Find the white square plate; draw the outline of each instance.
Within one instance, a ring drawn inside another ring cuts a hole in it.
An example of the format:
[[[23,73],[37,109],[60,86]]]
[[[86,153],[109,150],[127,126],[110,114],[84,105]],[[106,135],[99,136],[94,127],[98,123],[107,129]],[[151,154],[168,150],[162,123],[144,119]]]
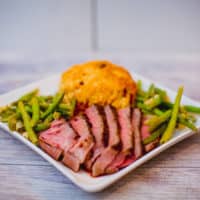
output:
[[[0,127],[2,128],[19,140],[28,146],[49,162],[56,168],[64,175],[69,178],[72,182],[84,190],[90,192],[96,192],[102,190],[112,184],[131,171],[157,155],[171,146],[192,135],[195,133],[186,128],[183,130],[176,131],[173,138],[168,142],[158,147],[145,155],[144,156],[127,167],[114,174],[95,178],[92,177],[87,173],[83,171],[76,173],[71,170],[58,161],[56,161],[38,147],[34,145],[18,133],[10,131],[7,125],[3,123],[0,123]],[[40,88],[41,94],[54,94],[57,90],[60,77],[60,74],[59,74],[43,80],[42,80],[10,92],[0,96],[0,106],[2,106],[12,102],[18,99],[22,95],[36,88]],[[153,81],[151,81],[133,72],[133,76],[135,80],[142,79],[144,87],[148,87]],[[182,104],[190,104],[200,106],[200,103],[196,102],[192,100],[187,97],[183,96],[182,100]],[[163,88],[167,91],[170,98],[174,100],[176,93],[167,88],[162,86],[158,83],[154,83],[159,87]],[[196,125],[200,130],[200,118],[198,115]]]

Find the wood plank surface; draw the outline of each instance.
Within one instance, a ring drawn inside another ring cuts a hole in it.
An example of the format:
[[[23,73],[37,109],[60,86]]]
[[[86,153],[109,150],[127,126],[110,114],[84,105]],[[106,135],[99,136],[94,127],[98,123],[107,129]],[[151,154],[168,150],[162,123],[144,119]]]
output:
[[[156,200],[169,199],[178,199],[198,200],[200,196],[200,135],[195,135],[174,146],[140,167],[123,178],[117,183],[102,192],[91,194],[83,191],[77,187],[39,156],[34,152],[5,132],[0,129],[0,200],[8,199],[15,199],[19,200],[28,199],[40,200],[47,199],[54,200],[75,199],[120,199],[124,200],[131,199],[141,200],[152,199]],[[180,60],[175,59],[158,61],[154,60],[136,60],[130,57],[114,57],[110,57],[110,59],[125,66],[130,70],[133,70],[156,81],[160,82],[175,90],[182,83],[185,87],[185,94],[197,100],[200,100],[200,93],[198,93],[200,82],[198,75],[200,72],[200,60]],[[88,58],[81,58],[59,63],[54,63],[50,65],[48,63],[28,64],[24,63],[14,64],[0,64],[0,94],[5,92],[54,73],[63,71],[67,66]]]

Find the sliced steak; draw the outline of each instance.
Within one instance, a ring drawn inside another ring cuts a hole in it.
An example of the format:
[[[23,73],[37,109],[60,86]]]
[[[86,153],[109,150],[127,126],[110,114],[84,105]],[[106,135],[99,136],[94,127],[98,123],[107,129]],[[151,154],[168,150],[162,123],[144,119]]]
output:
[[[156,147],[157,147],[157,146],[159,143],[159,138],[157,138],[157,139],[150,143],[146,145],[145,146],[144,148],[146,152],[150,152],[152,150]]]
[[[97,148],[100,147],[104,147],[104,139],[105,127],[103,119],[99,110],[98,106],[94,105],[85,110],[85,113],[88,119],[90,124],[91,124],[91,130],[93,135],[95,139],[95,145]]]
[[[107,147],[97,159],[95,163],[93,164],[92,169],[92,176],[97,177],[95,176],[99,176],[105,174],[106,170],[106,169],[109,165],[115,158],[118,153],[118,151],[110,147]]]
[[[62,161],[63,163],[74,171],[76,172],[79,171],[80,167],[80,163],[79,159],[72,154],[68,151],[66,151],[65,150],[63,159]]]
[[[49,145],[53,147],[59,148],[63,150],[67,150],[71,148],[76,142],[77,135],[67,122],[63,120],[55,120],[49,129],[40,133],[39,140],[44,142]]]
[[[141,128],[141,132],[142,140],[143,140],[150,136],[151,134],[149,130],[149,127],[143,123],[145,122],[143,120]]]
[[[136,107],[133,111],[132,118],[132,124],[134,136],[134,154],[137,160],[139,158],[143,155],[142,143],[141,138],[140,128],[141,120],[141,111],[137,108]]]
[[[132,155],[127,157],[123,163],[119,166],[119,169],[126,167],[135,161],[136,159],[136,158],[134,154]]]
[[[92,166],[95,161],[101,154],[104,149],[104,144],[105,132],[106,130],[104,120],[99,107],[95,105],[93,105],[85,110],[85,115],[86,115],[91,126],[91,131],[93,135],[95,140],[95,144],[93,147],[93,152],[84,163],[85,167],[88,171],[90,171]]]
[[[78,134],[81,137],[77,140],[79,141],[69,150],[71,154],[78,158],[81,164],[86,160],[87,156],[93,147],[94,145],[93,137],[90,132],[89,126],[85,118],[85,117],[80,115],[73,118],[70,122],[73,128]]]
[[[126,155],[122,152],[120,152],[111,163],[107,166],[106,170],[106,174],[110,174],[115,172],[119,170],[120,166],[123,165],[124,161],[125,163]]]
[[[108,128],[108,134],[109,132],[108,141],[108,146],[116,146],[120,143],[119,128],[117,120],[116,112],[115,111],[111,106],[108,105],[104,107],[104,111],[105,115]]]
[[[64,119],[61,119],[57,120],[53,120],[55,121],[51,122],[51,126],[49,127],[58,127],[65,123],[66,121]]]
[[[130,155],[131,151],[133,148],[133,130],[131,122],[131,111],[130,107],[128,107],[121,109],[117,110],[119,126],[120,130],[121,147],[121,151],[120,152],[113,161],[113,162],[109,164],[109,165],[106,169],[106,173],[113,173],[119,170],[120,166],[125,162],[127,155]]]
[[[42,149],[52,157],[56,160],[59,160],[60,159],[63,152],[63,151],[62,149],[51,146],[50,145],[46,143],[41,140],[39,140],[39,144]]]
[[[51,127],[47,130],[41,133],[39,137],[39,143],[41,148],[54,158],[58,159],[62,156],[64,157],[63,158],[62,162],[67,166],[73,170],[75,171],[79,170],[80,166],[80,161],[75,157],[69,153],[68,152],[77,142],[77,135],[74,131],[69,124],[69,123],[64,120],[56,120],[52,122]]]
[[[118,115],[118,120],[120,127],[120,137],[122,145],[122,152],[126,154],[129,154],[131,149],[133,148],[133,133],[131,123],[131,116],[130,107],[125,107],[127,108],[120,109],[117,111]]]
[[[77,157],[81,164],[86,160],[87,156],[92,148],[93,148],[94,143],[93,142],[91,138],[80,138],[76,144],[68,151],[75,156],[76,157]]]
[[[80,116],[75,116],[74,118],[70,120],[70,123],[72,127],[80,137],[92,137],[92,135],[91,135],[89,126],[84,116],[82,115],[78,115]]]

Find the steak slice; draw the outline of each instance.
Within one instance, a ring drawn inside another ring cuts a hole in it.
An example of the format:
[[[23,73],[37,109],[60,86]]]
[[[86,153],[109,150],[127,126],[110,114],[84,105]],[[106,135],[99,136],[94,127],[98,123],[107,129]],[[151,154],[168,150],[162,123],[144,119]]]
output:
[[[40,140],[53,147],[59,148],[63,150],[67,150],[71,148],[76,142],[77,135],[67,122],[63,120],[55,120],[49,129],[40,133],[39,140]]]
[[[141,120],[141,111],[137,108],[136,107],[133,111],[132,118],[132,124],[134,136],[134,154],[137,160],[139,158],[143,155],[142,143],[141,138],[140,128]]]
[[[104,147],[104,136],[105,130],[104,121],[99,110],[99,107],[95,105],[94,105],[92,106],[91,106],[85,110],[85,113],[88,119],[90,124],[91,124],[91,130],[95,140],[95,147]]]
[[[106,169],[108,166],[115,158],[118,153],[118,151],[110,147],[107,147],[97,159],[93,165],[92,168],[92,176],[97,177],[95,176],[99,176],[105,174],[106,170]]]
[[[68,151],[66,151],[65,150],[63,159],[62,161],[63,163],[74,171],[76,172],[79,171],[80,167],[80,163],[79,159],[72,154]]]
[[[104,111],[105,115],[108,128],[108,134],[109,132],[108,139],[108,146],[116,146],[120,143],[119,128],[116,115],[115,110],[110,106],[108,105],[104,107]]]
[[[93,147],[93,152],[90,157],[86,160],[84,164],[86,169],[89,171],[90,171],[92,166],[95,161],[101,154],[104,149],[104,144],[105,132],[106,130],[104,120],[100,110],[101,108],[95,105],[91,106],[85,110],[85,113],[91,126],[91,131],[93,135],[95,140],[95,144]]]
[[[51,126],[49,127],[59,127],[59,126],[64,124],[66,121],[64,119],[60,119],[58,120],[53,120],[55,121],[51,122]]]
[[[156,139],[152,142],[146,145],[145,146],[144,148],[146,152],[150,152],[152,150],[156,147],[157,147],[157,146],[159,143],[159,138]]]
[[[119,166],[120,169],[126,167],[135,161],[136,159],[136,158],[134,154],[132,155],[127,157],[123,163]]]
[[[46,143],[41,140],[39,140],[39,144],[41,148],[53,158],[56,160],[59,160],[60,159],[63,152],[63,151],[62,149],[51,146],[50,145]]]
[[[70,122],[73,128],[78,134],[81,137],[77,140],[79,141],[69,150],[71,154],[73,154],[79,160],[81,164],[86,160],[87,156],[93,147],[94,145],[93,137],[90,133],[90,130],[87,122],[85,118],[85,117],[80,115],[73,118]]]
[[[75,156],[76,157],[77,157],[81,164],[86,160],[87,156],[92,148],[94,144],[91,139],[92,138],[80,138],[76,144],[68,151]]]
[[[121,151],[126,154],[129,154],[131,149],[133,148],[133,133],[131,123],[131,116],[130,107],[125,107],[127,108],[120,109],[117,111],[118,115],[118,121],[121,129],[120,132],[120,137],[122,145],[122,149]]]
[[[115,172],[119,170],[120,166],[123,165],[124,161],[125,163],[126,155],[122,152],[120,152],[111,163],[107,166],[106,170],[106,174],[110,174]]]

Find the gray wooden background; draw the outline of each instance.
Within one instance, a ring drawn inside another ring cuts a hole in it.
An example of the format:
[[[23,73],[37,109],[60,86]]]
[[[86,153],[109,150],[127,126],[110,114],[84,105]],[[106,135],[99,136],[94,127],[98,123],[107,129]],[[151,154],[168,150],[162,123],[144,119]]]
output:
[[[70,65],[92,59],[108,59],[161,83],[175,90],[180,85],[185,85],[185,94],[200,102],[200,94],[199,90],[200,80],[199,76],[200,72],[200,0],[153,0],[149,1],[139,0],[45,0],[0,0],[0,94],[42,78],[64,70]],[[114,199],[127,200],[131,199],[140,200],[152,199],[157,200],[200,200],[200,135],[196,135],[176,145],[129,174],[117,183],[102,192],[90,194],[79,189],[49,164],[24,145],[0,129],[0,200],[72,200],[94,200],[110,200]]]

